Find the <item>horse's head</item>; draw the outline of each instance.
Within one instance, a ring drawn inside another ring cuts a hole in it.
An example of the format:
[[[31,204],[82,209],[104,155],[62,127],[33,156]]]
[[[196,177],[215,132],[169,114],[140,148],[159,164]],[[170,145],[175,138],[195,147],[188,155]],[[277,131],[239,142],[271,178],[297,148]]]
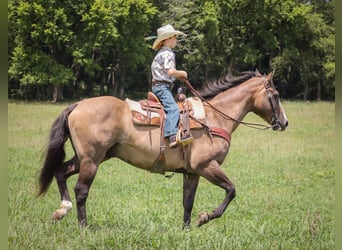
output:
[[[261,117],[273,127],[271,129],[281,131],[285,130],[288,125],[288,122],[286,114],[281,104],[278,91],[276,89],[273,83],[273,76],[274,72],[273,72],[266,76],[261,78],[263,86],[260,88],[255,99],[253,112],[257,114]]]

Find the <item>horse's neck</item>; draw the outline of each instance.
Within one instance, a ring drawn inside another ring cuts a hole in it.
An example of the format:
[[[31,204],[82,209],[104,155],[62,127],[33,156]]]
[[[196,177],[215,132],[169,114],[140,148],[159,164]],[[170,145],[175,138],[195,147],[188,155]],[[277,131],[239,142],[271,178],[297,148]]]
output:
[[[237,87],[223,92],[218,95],[211,100],[210,103],[224,113],[235,120],[242,121],[247,114],[253,109],[254,99],[254,94],[255,90],[251,89],[252,86],[248,86],[244,84]],[[213,113],[214,120],[218,123],[216,125],[226,129],[227,131],[231,133],[238,127],[240,123],[225,119],[220,115],[214,111],[209,111]]]

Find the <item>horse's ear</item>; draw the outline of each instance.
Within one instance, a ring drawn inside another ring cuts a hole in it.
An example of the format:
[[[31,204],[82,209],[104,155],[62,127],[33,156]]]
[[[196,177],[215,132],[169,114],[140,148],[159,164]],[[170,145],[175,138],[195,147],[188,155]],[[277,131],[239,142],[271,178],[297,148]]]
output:
[[[270,73],[269,73],[267,77],[268,81],[272,81],[273,77],[275,73],[275,69]]]
[[[255,72],[256,76],[260,76],[258,77],[262,76],[258,69],[256,68]]]

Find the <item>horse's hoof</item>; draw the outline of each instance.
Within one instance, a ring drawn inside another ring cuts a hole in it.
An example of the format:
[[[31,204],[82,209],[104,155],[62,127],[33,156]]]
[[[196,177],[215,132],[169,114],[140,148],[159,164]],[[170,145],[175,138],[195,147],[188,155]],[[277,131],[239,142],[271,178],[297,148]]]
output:
[[[199,214],[197,221],[197,226],[199,227],[203,225],[204,224],[208,223],[210,218],[209,219],[209,214],[207,212],[203,212]]]
[[[190,231],[191,229],[191,224],[183,224],[183,230],[186,231]]]
[[[84,228],[87,227],[87,223],[86,220],[82,219],[84,220],[79,221],[79,226],[80,228]]]
[[[66,209],[62,208],[58,209],[52,214],[52,220],[57,221],[57,220],[61,220],[66,214]]]

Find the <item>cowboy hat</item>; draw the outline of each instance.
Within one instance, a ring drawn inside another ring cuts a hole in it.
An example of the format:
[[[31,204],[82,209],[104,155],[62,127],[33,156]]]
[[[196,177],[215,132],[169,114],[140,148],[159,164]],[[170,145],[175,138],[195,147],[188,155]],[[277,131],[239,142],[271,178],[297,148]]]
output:
[[[181,35],[186,36],[183,32],[176,30],[172,26],[168,24],[168,25],[163,26],[157,29],[157,38],[154,42],[152,48],[155,49],[158,47],[159,43],[166,39],[171,37],[175,35]]]

